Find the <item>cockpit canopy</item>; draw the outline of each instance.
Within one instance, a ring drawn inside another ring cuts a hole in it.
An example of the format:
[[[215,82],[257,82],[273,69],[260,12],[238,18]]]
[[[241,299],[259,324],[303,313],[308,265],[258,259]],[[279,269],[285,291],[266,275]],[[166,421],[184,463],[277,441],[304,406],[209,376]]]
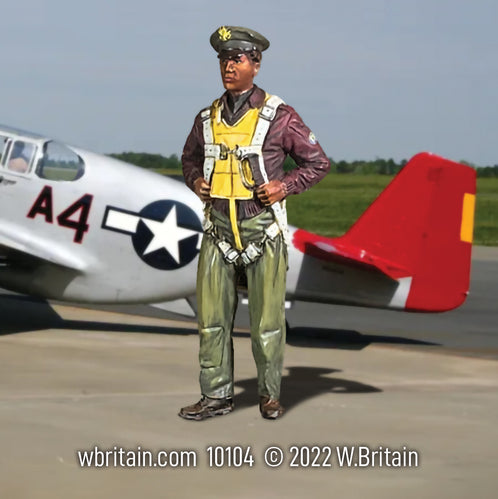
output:
[[[73,151],[63,144],[55,141],[47,141],[43,147],[43,155],[37,166],[35,173],[41,178],[45,178],[51,180],[73,181],[81,178],[84,173],[85,165],[81,157]]]
[[[9,129],[5,127],[0,127],[0,171],[7,171],[12,173],[30,176],[34,174],[40,178],[55,181],[75,181],[83,176],[85,169],[85,164],[81,157],[66,145],[52,140],[48,140],[38,136],[21,132],[14,129]]]

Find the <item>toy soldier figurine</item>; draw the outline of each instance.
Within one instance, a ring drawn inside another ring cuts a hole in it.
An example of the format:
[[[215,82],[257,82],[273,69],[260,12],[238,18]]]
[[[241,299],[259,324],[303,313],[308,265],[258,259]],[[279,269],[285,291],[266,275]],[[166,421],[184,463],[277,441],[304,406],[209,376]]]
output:
[[[269,47],[269,41],[259,33],[243,27],[223,26],[213,33],[209,41],[218,54],[222,80],[226,92],[209,107],[198,114],[184,148],[182,159],[185,182],[205,203],[204,235],[200,252],[197,283],[198,316],[200,339],[200,383],[202,398],[195,404],[181,409],[179,415],[186,419],[199,420],[233,411],[233,354],[232,331],[237,302],[237,284],[241,278],[246,279],[249,303],[252,349],[257,368],[260,413],[266,419],[276,419],[285,412],[279,401],[285,339],[285,299],[288,237],[285,207],[285,197],[305,191],[324,177],[330,168],[329,161],[314,136],[295,111],[278,97],[268,94],[252,83],[260,68],[262,52]],[[299,167],[287,173],[283,169],[283,163],[288,153]]]

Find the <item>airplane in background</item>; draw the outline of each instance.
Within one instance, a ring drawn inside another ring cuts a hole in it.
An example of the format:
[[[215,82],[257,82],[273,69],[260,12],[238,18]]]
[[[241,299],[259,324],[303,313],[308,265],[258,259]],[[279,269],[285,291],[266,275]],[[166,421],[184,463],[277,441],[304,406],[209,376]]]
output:
[[[197,260],[202,236],[203,207],[200,199],[181,182],[111,158],[67,145],[49,138],[0,125],[0,287],[43,298],[74,302],[123,304],[170,302],[174,312],[179,301],[195,296]],[[289,266],[286,299],[425,312],[439,312],[456,308],[464,302],[469,290],[476,185],[474,169],[428,153],[421,153],[412,158],[344,236],[327,238],[290,226]]]

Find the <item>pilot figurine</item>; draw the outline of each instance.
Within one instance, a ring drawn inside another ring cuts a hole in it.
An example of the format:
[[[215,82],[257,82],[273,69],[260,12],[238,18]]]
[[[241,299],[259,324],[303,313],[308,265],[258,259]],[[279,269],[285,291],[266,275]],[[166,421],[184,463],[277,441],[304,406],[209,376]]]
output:
[[[200,345],[199,355],[201,399],[196,403],[181,409],[179,415],[185,419],[198,420],[229,413],[233,410],[233,354],[232,331],[238,297],[237,287],[241,282],[247,284],[251,330],[252,350],[257,369],[260,413],[266,419],[277,419],[285,412],[279,400],[285,340],[285,301],[288,235],[285,206],[285,197],[305,191],[322,179],[330,169],[329,161],[313,134],[293,108],[254,85],[253,80],[260,68],[263,51],[269,47],[269,41],[254,30],[233,26],[222,26],[211,35],[210,42],[217,53],[225,93],[197,115],[183,150],[182,161],[185,182],[205,204],[204,235],[200,251],[197,281],[197,292]],[[287,173],[282,167],[288,154],[299,167]]]

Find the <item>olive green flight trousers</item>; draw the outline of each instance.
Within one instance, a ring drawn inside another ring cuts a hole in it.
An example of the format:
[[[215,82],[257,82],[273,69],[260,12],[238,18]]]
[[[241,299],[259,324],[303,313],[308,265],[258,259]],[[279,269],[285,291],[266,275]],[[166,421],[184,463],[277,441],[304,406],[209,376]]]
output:
[[[287,265],[287,248],[280,232],[274,239],[266,238],[262,247],[263,253],[257,260],[246,266],[240,263],[232,264],[226,261],[216,242],[223,239],[235,245],[229,219],[213,209],[211,219],[214,224],[214,234],[204,234],[200,252],[197,282],[197,292],[200,345],[199,356],[201,393],[206,396],[219,399],[233,396],[233,351],[232,332],[237,303],[237,282],[241,272],[246,274],[248,293],[252,349],[257,369],[259,395],[279,400],[285,341],[285,288]],[[238,223],[243,247],[250,243],[259,244],[265,237],[264,229],[275,221],[272,212],[267,211]]]

